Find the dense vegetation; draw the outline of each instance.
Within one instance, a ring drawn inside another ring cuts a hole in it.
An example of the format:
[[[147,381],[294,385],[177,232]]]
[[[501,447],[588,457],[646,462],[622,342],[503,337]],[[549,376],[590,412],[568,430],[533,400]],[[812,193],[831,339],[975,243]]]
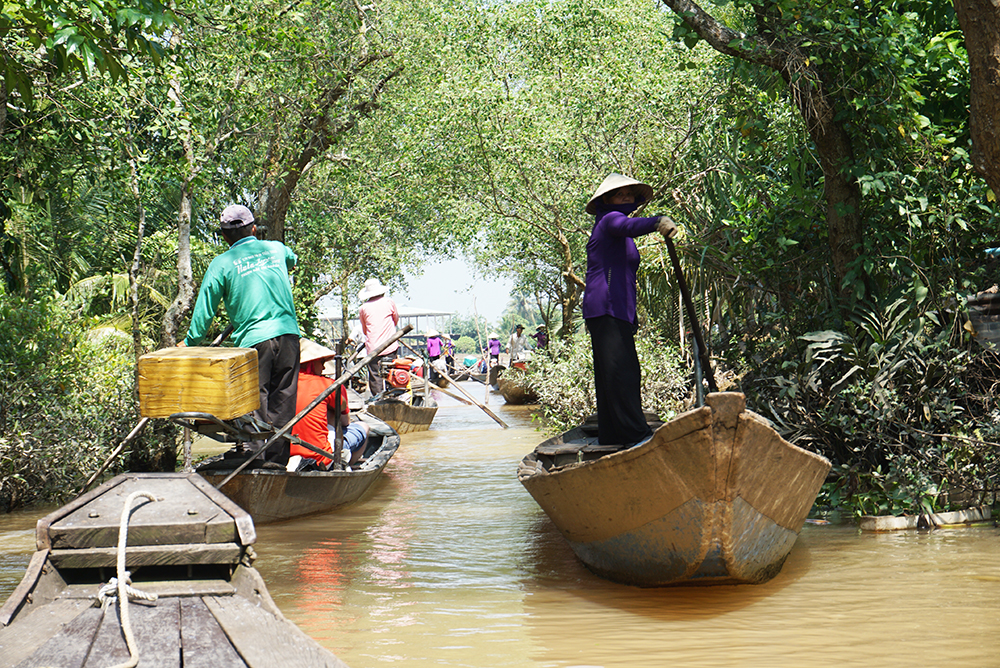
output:
[[[126,1],[48,3],[14,0],[0,14],[0,39],[6,75],[0,89],[0,260],[2,264],[0,366],[0,508],[59,498],[74,491],[137,421],[131,372],[136,354],[173,343],[184,331],[200,276],[221,245],[213,223],[220,207],[235,200],[252,206],[268,233],[300,254],[295,293],[305,332],[315,332],[315,300],[332,294],[349,318],[360,283],[373,275],[398,286],[404,271],[443,250],[472,256],[484,272],[503,272],[515,280],[514,308],[494,327],[506,333],[515,321],[547,323],[556,340],[537,380],[551,429],[571,422],[592,409],[584,379],[589,361],[579,319],[589,221],[582,204],[608,171],[626,172],[653,185],[656,194],[646,211],[674,216],[683,229],[677,244],[709,341],[716,370],[793,441],[831,457],[836,468],[822,501],[855,512],[888,512],[993,501],[998,476],[997,363],[966,329],[965,296],[995,283],[981,251],[996,244],[996,196],[982,177],[1000,167],[975,145],[968,109],[987,92],[967,53],[983,54],[982,35],[964,37],[951,4],[937,0],[882,2],[729,2],[700,6],[685,0],[557,1],[506,3],[277,3],[170,5]],[[639,290],[647,401],[666,416],[687,401],[689,334],[661,242],[645,238]],[[116,467],[171,467],[176,444],[173,429],[162,425],[139,439]],[[470,318],[451,332],[477,344],[489,324]]]

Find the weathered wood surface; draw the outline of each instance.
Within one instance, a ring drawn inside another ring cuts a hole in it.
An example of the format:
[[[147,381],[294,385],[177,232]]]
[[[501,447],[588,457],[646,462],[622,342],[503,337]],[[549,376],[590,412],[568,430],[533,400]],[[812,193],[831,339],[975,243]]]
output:
[[[47,560],[49,549],[36,551],[32,556],[25,573],[21,581],[0,609],[0,627],[7,625],[11,619],[18,611],[30,592],[37,584]]]
[[[200,478],[191,474],[135,474],[120,476],[39,521],[35,537],[46,545],[34,555],[21,584],[0,611],[7,625],[0,629],[0,668],[103,668],[126,661],[129,655],[117,601],[103,609],[92,606],[101,587],[116,571],[102,563],[113,562],[114,547],[49,548],[48,544],[66,542],[66,525],[85,524],[87,530],[76,535],[99,536],[95,522],[113,516],[116,529],[125,497],[138,488],[165,498],[134,510],[133,519],[149,505],[158,504],[171,511],[154,520],[148,517],[142,526],[180,526],[184,535],[192,530],[173,515],[196,516],[208,526],[218,516],[230,517],[232,543],[169,544],[169,533],[158,534],[162,544],[131,546],[132,531],[126,555],[136,554],[138,563],[153,559],[134,586],[141,591],[160,596],[156,601],[134,600],[128,605],[141,668],[271,666],[340,666],[344,665],[282,616],[258,572],[248,565],[253,550],[237,536],[256,538],[249,515]],[[204,512],[202,501],[211,497],[221,501],[214,513]],[[239,531],[223,505],[245,520]],[[119,499],[116,513],[108,513],[110,497]],[[170,503],[175,494],[184,494],[186,503]],[[154,568],[164,563],[188,568]],[[61,575],[68,563],[72,577]],[[235,635],[223,630],[222,621]],[[221,620],[211,611],[220,611]]]
[[[76,642],[65,639],[57,642],[55,637],[61,633],[69,637],[78,636],[88,639],[92,639],[100,619],[100,611],[91,607],[92,600],[66,600],[57,601],[38,608],[24,615],[17,625],[0,629],[0,666],[5,668],[18,665],[49,642],[53,642],[52,652],[46,651],[45,657],[55,652],[58,660],[66,663],[52,663],[48,665],[81,665],[85,654],[80,652],[75,664],[69,646]],[[85,613],[92,617],[77,620]],[[46,665],[37,663],[33,665]]]
[[[437,405],[425,406],[416,406],[393,399],[387,399],[366,405],[366,411],[385,422],[400,434],[428,430],[437,411]]]
[[[613,580],[639,585],[758,583],[771,578],[781,569],[831,465],[826,459],[785,442],[763,419],[745,410],[741,393],[715,393],[708,395],[708,406],[687,412],[659,427],[649,442],[619,450],[596,445],[588,429],[578,428],[542,444],[519,466],[519,480],[543,508],[583,562],[596,573]]]
[[[131,516],[128,541],[130,546],[187,543],[213,544],[237,541],[246,546],[256,539],[251,517],[194,473],[164,474],[125,474],[107,482],[40,520],[36,528],[36,542],[38,549],[59,548],[111,547],[117,545],[119,525],[124,500],[135,491],[148,491],[160,497],[162,501],[138,503]]]
[[[126,567],[130,569],[139,566],[209,564],[236,564],[244,553],[242,547],[234,543],[209,544],[171,545],[167,546],[153,545],[128,546],[126,553]],[[115,567],[117,560],[117,547],[102,547],[96,548],[56,549],[51,551],[50,558],[53,564],[61,568],[78,568]]]
[[[137,363],[137,388],[140,404],[140,412],[143,417],[162,418],[181,412],[206,412],[225,421],[249,413],[259,408],[258,362],[256,349],[250,348],[188,347],[162,349],[141,356]]]
[[[247,666],[201,598],[180,598],[180,641],[182,664],[185,668],[243,668]]]
[[[284,619],[270,614],[239,597],[207,597],[203,600],[226,634],[239,649],[242,656],[250,668],[272,668],[278,666],[285,668],[347,668],[345,664],[321,647],[293,624]]]
[[[859,528],[864,531],[878,532],[967,525],[979,522],[984,522],[991,519],[991,509],[988,505],[959,511],[895,516],[862,516],[859,521]]]
[[[167,598],[152,602],[134,601],[129,604],[129,614],[136,643],[140,656],[139,667],[180,668],[179,598]],[[130,655],[121,626],[119,606],[110,604],[105,610],[100,628],[93,641],[88,659],[83,668],[106,668],[127,661]]]
[[[537,393],[521,384],[505,377],[498,380],[499,391],[507,404],[514,405],[520,405],[537,403],[538,399]]]

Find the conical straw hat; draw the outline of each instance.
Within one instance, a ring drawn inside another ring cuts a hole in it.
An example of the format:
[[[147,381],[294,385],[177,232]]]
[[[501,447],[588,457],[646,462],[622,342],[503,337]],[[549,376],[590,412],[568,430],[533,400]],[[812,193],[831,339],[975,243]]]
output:
[[[312,361],[319,360],[323,360],[335,357],[335,352],[304,337],[300,339],[300,364],[305,364]]]
[[[611,173],[603,181],[587,204],[586,208],[586,212],[590,214],[596,214],[596,205],[605,194],[620,188],[628,186],[638,186],[639,194],[643,201],[647,201],[653,196],[653,189],[648,185],[629,177],[616,173]]]

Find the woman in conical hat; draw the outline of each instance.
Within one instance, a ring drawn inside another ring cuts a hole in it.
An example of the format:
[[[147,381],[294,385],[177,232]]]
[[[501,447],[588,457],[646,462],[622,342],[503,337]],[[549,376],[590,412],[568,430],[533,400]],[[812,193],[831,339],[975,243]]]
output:
[[[596,217],[587,248],[588,262],[582,310],[592,342],[598,415],[598,439],[600,444],[628,446],[640,442],[652,434],[643,415],[641,400],[641,373],[633,336],[637,329],[636,302],[636,275],[640,257],[633,238],[657,231],[669,239],[678,229],[666,216],[644,217],[628,217],[653,196],[653,190],[649,185],[618,173],[610,173],[587,202],[586,211]]]

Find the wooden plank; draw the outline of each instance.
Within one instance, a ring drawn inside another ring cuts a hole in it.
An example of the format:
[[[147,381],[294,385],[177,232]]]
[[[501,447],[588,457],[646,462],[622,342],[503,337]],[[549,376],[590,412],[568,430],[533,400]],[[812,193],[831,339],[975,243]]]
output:
[[[21,641],[27,644],[33,642],[40,636],[48,639],[24,660],[16,665],[20,668],[81,668],[90,652],[92,643],[99,629],[103,615],[100,609],[87,606],[80,611],[81,602],[74,607],[67,603],[60,602],[45,606],[34,613],[27,619],[25,624],[18,624],[8,629],[19,633]],[[63,627],[58,620],[65,614],[72,614],[75,608],[76,614]],[[4,663],[9,656],[5,647]]]
[[[292,623],[283,618],[276,617],[241,597],[204,597],[204,602],[250,668],[271,668],[278,665],[284,668],[347,668],[345,664],[306,635]]]
[[[24,576],[19,584],[11,594],[0,610],[0,626],[7,626],[36,584],[49,554],[49,549],[43,549],[35,552],[32,556]]]
[[[206,580],[187,580],[144,582],[134,584],[139,590],[152,594],[156,594],[160,598],[210,595],[217,596],[233,595],[236,591],[236,587],[228,581],[219,579],[208,579]],[[94,601],[102,585],[92,584],[90,585],[72,585],[66,588],[60,599],[73,599]]]
[[[224,632],[203,601],[199,598],[187,598],[180,601],[180,625],[182,664],[185,668],[245,668],[246,664],[235,649]]]
[[[129,613],[139,658],[138,668],[180,668],[179,598],[166,598],[152,603],[133,601],[129,603]],[[129,660],[129,652],[121,625],[118,604],[105,608],[100,629],[94,639],[91,652],[83,668],[106,668]]]
[[[163,546],[150,545],[140,546],[128,546],[126,550],[126,567],[131,568],[139,566],[212,564],[233,564],[238,563],[243,553],[243,548],[235,543],[225,543],[213,545],[194,544]],[[53,564],[61,568],[78,568],[115,567],[117,558],[117,547],[102,547],[98,548],[58,549],[52,550],[50,558]]]
[[[201,476],[193,473],[190,478],[190,483],[213,503],[217,505],[232,517],[235,523],[239,542],[244,546],[252,545],[256,540],[256,534],[252,518],[248,512],[236,504],[223,493],[210,484]],[[210,542],[223,542],[223,540],[212,535]]]
[[[147,491],[160,497],[162,501],[137,503],[129,521],[128,545],[155,545],[185,543],[230,542],[236,538],[235,520],[208,498],[193,487],[188,473],[178,477],[167,474],[147,474],[143,476],[126,476],[123,482],[90,501],[86,506],[79,507],[51,524],[48,531],[51,546],[57,548],[112,547],[117,546],[120,517],[124,503],[129,494],[139,490]]]
[[[88,492],[79,496],[72,501],[40,519],[36,525],[36,549],[40,550],[52,547],[50,532],[51,525],[117,486],[125,483],[129,477],[122,475],[109,480]]]

